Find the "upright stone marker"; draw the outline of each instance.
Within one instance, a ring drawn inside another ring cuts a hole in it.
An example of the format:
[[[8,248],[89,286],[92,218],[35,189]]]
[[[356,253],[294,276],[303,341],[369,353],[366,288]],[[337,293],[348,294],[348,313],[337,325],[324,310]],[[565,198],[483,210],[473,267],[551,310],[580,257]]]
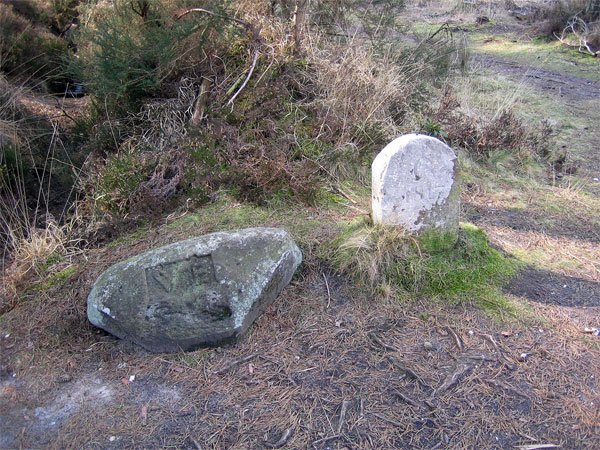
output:
[[[121,338],[129,339],[151,351],[164,352],[195,349],[202,346],[217,345],[235,340],[245,332],[253,321],[271,304],[291,279],[302,258],[300,251],[289,235],[283,230],[271,228],[256,228],[229,232],[215,233],[179,242],[146,252],[110,267],[98,278],[88,297],[88,318],[91,323]]]
[[[438,139],[424,135],[410,134],[399,137],[386,146],[377,156],[372,165],[372,210],[374,223],[404,226],[408,230],[414,232],[434,228],[444,232],[450,232],[456,235],[458,231],[460,193],[456,179],[458,167],[458,160],[453,150]]]

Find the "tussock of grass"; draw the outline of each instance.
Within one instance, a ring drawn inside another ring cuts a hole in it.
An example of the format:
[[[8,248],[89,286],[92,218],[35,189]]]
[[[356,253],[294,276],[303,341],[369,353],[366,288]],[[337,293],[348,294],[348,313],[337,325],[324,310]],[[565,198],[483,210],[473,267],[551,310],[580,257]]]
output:
[[[481,304],[499,307],[505,304],[499,291],[502,284],[517,272],[520,265],[517,261],[508,259],[492,247],[483,231],[471,224],[461,224],[459,237],[455,244],[452,236],[433,231],[414,237],[405,232],[402,228],[370,224],[364,219],[350,224],[333,245],[334,249],[333,260],[338,269],[348,274],[375,292],[383,295],[410,293],[443,298],[456,301],[472,299]]]

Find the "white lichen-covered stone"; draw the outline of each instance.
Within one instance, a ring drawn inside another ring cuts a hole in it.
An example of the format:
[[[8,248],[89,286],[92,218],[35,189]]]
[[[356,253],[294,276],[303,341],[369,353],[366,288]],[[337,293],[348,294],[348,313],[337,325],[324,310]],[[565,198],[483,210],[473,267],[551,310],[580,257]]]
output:
[[[456,178],[458,166],[458,160],[453,150],[438,139],[424,135],[410,134],[399,137],[386,146],[376,157],[372,166],[372,211],[374,223],[404,226],[408,230],[414,232],[433,228],[456,234],[458,230],[459,210],[459,190]]]
[[[291,279],[302,258],[300,251],[289,235],[283,230],[271,228],[253,228],[238,231],[215,233],[175,243],[136,256],[109,268],[98,278],[88,297],[88,318],[91,323],[121,338],[129,339],[151,351],[162,352],[194,349],[202,346],[217,345],[234,340],[243,335],[250,325],[274,300]]]

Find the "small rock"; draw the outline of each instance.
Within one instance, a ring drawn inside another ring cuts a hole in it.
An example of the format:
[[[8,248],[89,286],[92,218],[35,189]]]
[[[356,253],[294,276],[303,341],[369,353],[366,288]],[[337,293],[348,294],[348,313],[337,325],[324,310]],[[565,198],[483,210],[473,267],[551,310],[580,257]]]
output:
[[[431,342],[427,341],[426,340],[423,344],[424,349],[428,351],[431,351],[433,348],[433,344]]]
[[[71,376],[67,374],[63,374],[58,378],[58,382],[61,383],[67,383],[71,381],[72,379],[72,377]]]

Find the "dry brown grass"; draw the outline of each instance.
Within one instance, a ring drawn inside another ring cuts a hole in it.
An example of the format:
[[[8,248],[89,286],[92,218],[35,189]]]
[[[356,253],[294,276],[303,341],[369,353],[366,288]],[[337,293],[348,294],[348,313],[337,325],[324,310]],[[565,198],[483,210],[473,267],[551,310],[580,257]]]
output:
[[[21,85],[13,85],[0,75],[0,287],[0,296],[5,299],[0,306],[1,311],[14,306],[16,300],[29,281],[49,275],[46,271],[52,264],[52,258],[58,261],[80,251],[77,247],[78,239],[74,237],[72,231],[79,218],[76,214],[65,221],[62,216],[57,219],[50,213],[47,206],[51,195],[50,187],[53,183],[53,165],[59,164],[56,153],[61,137],[58,122],[51,122],[52,128],[44,130],[39,123],[46,117],[56,118],[57,110],[62,112],[58,106],[48,106],[52,103],[45,97],[34,98],[31,92]],[[51,133],[52,139],[42,158],[36,145],[45,145],[45,133]]]
[[[316,88],[316,98],[312,103],[320,110],[321,133],[334,131],[338,139],[336,147],[343,146],[348,142],[362,142],[369,133],[369,128],[380,128],[386,135],[393,135],[399,131],[391,116],[392,107],[401,99],[405,99],[411,95],[414,88],[414,81],[406,76],[406,68],[399,65],[392,54],[378,55],[356,36],[348,42],[343,44],[328,42],[321,36],[313,35],[307,43],[307,54],[315,72],[306,76],[312,78]]]

